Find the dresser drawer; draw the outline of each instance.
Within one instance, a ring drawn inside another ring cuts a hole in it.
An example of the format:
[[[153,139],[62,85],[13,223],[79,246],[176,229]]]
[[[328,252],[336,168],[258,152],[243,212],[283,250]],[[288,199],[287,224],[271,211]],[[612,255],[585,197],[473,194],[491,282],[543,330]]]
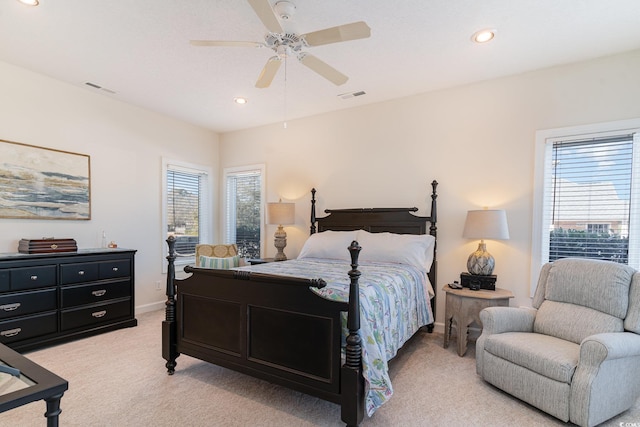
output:
[[[117,319],[131,316],[131,301],[129,299],[107,304],[95,305],[88,307],[83,307],[72,309],[63,310],[61,313],[61,325],[62,331],[67,331],[82,327],[86,327],[110,322]]]
[[[72,286],[66,286],[61,288],[61,307],[66,308],[93,303],[98,303],[108,300],[129,297],[131,293],[131,284],[129,280],[116,282],[87,284]]]
[[[0,292],[5,292],[10,290],[10,269],[4,269],[0,270]]]
[[[52,288],[50,289],[40,290],[28,292],[0,295],[0,319],[5,319],[11,317],[15,317],[35,313],[56,310],[57,306],[56,289]]]
[[[56,265],[46,265],[44,266],[38,266],[18,268],[14,268],[10,269],[10,290],[18,290],[56,286]]]
[[[0,343],[5,344],[49,334],[53,334],[57,332],[57,317],[56,312],[50,312],[21,318],[17,319],[4,321],[0,322]]]
[[[110,261],[100,262],[99,273],[100,279],[107,279],[123,277],[129,277],[131,272],[130,261],[125,259],[115,260]]]
[[[99,276],[99,262],[89,262],[87,263],[81,263],[61,264],[60,267],[61,284],[69,284],[85,282],[98,280]]]

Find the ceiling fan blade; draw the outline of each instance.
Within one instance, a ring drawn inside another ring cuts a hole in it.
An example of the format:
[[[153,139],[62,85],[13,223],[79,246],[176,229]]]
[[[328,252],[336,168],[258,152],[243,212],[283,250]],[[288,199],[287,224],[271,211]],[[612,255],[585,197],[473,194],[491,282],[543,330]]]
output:
[[[300,55],[299,59],[301,63],[320,75],[330,81],[336,85],[341,85],[347,82],[348,77],[316,57],[308,53],[304,53]]]
[[[263,47],[264,43],[259,42],[239,41],[226,41],[204,40],[190,40],[190,44],[194,46],[209,46],[232,47]]]
[[[352,23],[325,29],[309,33],[301,36],[309,46],[315,46],[358,39],[366,38],[370,37],[371,30],[365,22],[360,21]]]
[[[262,70],[258,79],[255,85],[256,88],[265,88],[269,87],[277,72],[281,64],[281,59],[277,56],[273,56],[268,60],[266,64]]]
[[[271,7],[270,3],[266,0],[247,0],[250,5],[263,24],[270,32],[275,33],[283,33],[283,30]]]

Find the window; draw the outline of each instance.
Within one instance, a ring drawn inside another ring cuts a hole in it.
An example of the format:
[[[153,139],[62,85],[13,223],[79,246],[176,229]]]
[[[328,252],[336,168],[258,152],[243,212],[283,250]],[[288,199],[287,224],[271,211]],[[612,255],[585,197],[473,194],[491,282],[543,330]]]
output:
[[[613,261],[640,267],[639,247],[640,239],[640,179],[640,120],[537,132],[533,240],[532,288],[535,287],[540,267],[546,262],[568,257],[580,257]]]
[[[209,168],[170,161],[163,159],[163,238],[173,235],[177,238],[175,248],[177,256],[176,263],[180,264],[195,263],[195,246],[199,243],[211,242],[211,217],[210,190],[212,186],[210,182],[211,174]]]
[[[549,198],[543,215],[550,215],[548,222],[549,229],[548,256],[549,261],[570,257],[580,257],[628,263],[630,199],[633,155],[633,135],[623,135],[589,139],[556,140],[549,144],[547,149],[551,151],[551,164],[546,174],[545,184],[549,189],[544,195]],[[592,222],[602,222],[599,224],[588,224]]]
[[[230,243],[236,243],[240,256],[248,258],[260,258],[264,231],[262,226],[263,222],[264,167],[260,165],[243,168],[233,168],[225,169],[225,242]]]
[[[587,224],[587,232],[589,233],[610,234],[610,224]]]

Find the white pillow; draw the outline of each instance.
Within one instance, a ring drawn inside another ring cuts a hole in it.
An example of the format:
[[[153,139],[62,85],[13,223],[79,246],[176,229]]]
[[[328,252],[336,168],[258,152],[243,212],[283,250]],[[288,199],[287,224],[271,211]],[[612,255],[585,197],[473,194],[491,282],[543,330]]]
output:
[[[408,264],[427,271],[430,269],[434,255],[435,237],[428,234],[422,235],[397,234],[385,232],[381,233],[370,233],[364,230],[358,230],[356,239],[362,248],[359,258],[360,261],[371,261],[395,263]]]
[[[318,233],[312,234],[306,241],[297,259],[308,258],[321,258],[345,260],[350,262],[351,258],[348,249],[353,240],[356,240],[356,231],[326,231]]]

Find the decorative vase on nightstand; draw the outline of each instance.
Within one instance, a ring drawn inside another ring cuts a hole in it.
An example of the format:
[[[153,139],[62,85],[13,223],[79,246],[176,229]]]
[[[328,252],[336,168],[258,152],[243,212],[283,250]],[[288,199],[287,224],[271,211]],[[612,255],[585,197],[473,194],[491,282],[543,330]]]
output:
[[[470,273],[476,275],[491,275],[495,266],[495,261],[493,257],[490,253],[486,251],[486,245],[484,242],[480,242],[478,247],[476,251],[471,254],[468,258],[467,263],[467,268]]]

